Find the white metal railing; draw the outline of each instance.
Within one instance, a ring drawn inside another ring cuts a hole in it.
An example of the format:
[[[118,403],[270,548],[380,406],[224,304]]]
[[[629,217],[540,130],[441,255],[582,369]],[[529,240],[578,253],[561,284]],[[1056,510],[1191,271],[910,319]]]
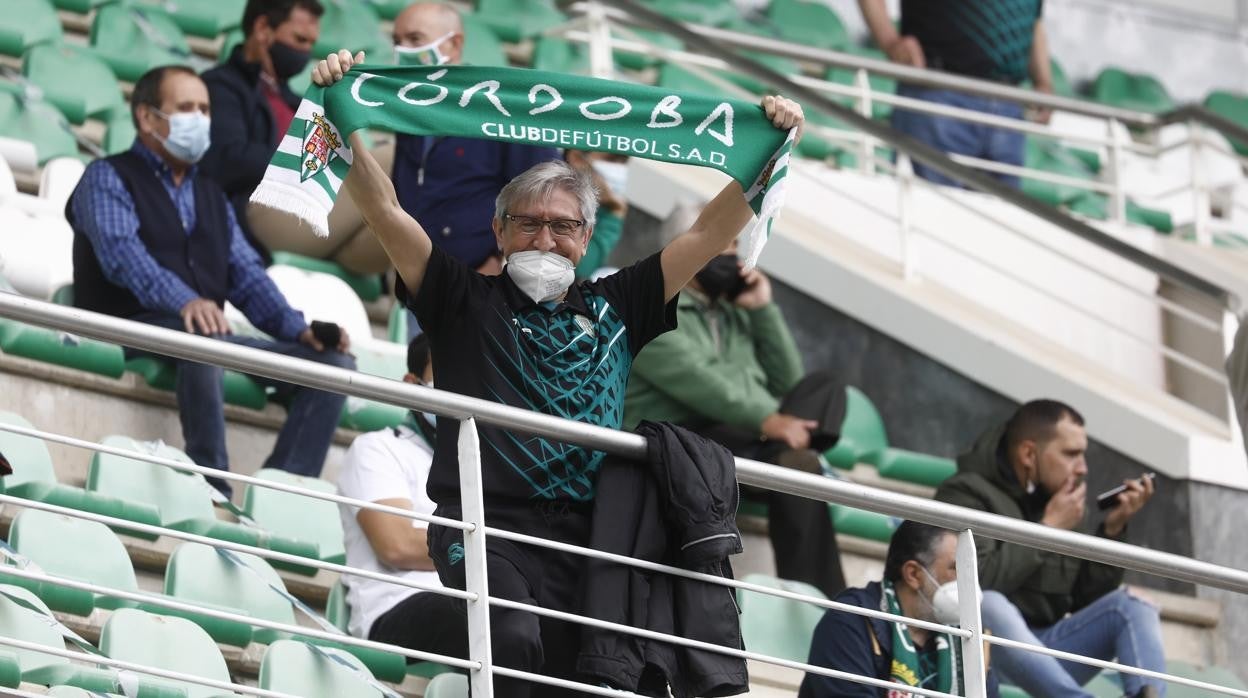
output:
[[[464,530],[467,589],[425,589],[464,600],[468,607],[469,659],[446,657],[295,626],[273,623],[146,593],[121,590],[30,570],[3,568],[5,574],[217,618],[236,621],[356,647],[389,651],[411,658],[439,662],[468,670],[474,695],[491,697],[493,674],[608,696],[633,695],[493,665],[489,650],[489,606],[505,607],[632,635],[876,686],[890,685],[876,679],[583,617],[489,596],[484,564],[488,538],[493,536],[813,604],[951,634],[963,642],[968,697],[984,696],[984,643],[1023,648],[1103,668],[1157,678],[1226,695],[1248,696],[1248,692],[1024,645],[983,634],[978,615],[974,534],[983,535],[1065,554],[1248,594],[1248,572],[909,496],[738,459],[738,478],[745,483],[947,527],[958,533],[959,590],[962,601],[960,627],[949,627],[652,563],[484,526],[476,420],[547,436],[628,457],[640,457],[646,446],[640,437],[440,391],[359,374],[355,372],[7,294],[0,294],[0,316],[165,354],[460,419],[460,469],[464,522],[444,522]],[[126,529],[328,570],[419,588],[423,586],[392,576],[30,500],[0,494],[0,503],[59,513]],[[122,456],[190,472],[215,476],[389,513],[390,508],[219,471],[53,433],[2,424],[0,430]],[[281,695],[270,691],[219,682],[100,657],[0,638],[0,646],[36,651],[175,680],[192,682],[253,695]],[[924,689],[906,689],[924,697],[948,695]],[[405,517],[427,521],[437,519],[403,511]]]

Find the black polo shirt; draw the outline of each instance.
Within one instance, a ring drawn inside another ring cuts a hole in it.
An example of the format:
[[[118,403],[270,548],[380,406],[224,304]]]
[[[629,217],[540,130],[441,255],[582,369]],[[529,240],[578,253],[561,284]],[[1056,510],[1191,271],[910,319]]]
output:
[[[563,302],[539,305],[523,294],[505,272],[498,276],[481,276],[434,245],[420,288],[408,304],[431,341],[435,385],[440,389],[609,428],[621,427],[626,384],[634,356],[654,337],[676,327],[675,301],[664,303],[664,282],[659,253],[599,281],[581,282],[570,288]],[[594,497],[597,471],[605,453],[478,423],[481,446],[483,490],[487,504],[551,500],[588,501]],[[442,507],[460,502],[457,446],[458,420],[438,417],[438,438],[427,488],[430,498]]]
[[[974,77],[1016,84],[1027,78],[1035,25],[1043,13],[1043,0],[901,0],[901,34],[916,36],[924,51],[927,67]]]

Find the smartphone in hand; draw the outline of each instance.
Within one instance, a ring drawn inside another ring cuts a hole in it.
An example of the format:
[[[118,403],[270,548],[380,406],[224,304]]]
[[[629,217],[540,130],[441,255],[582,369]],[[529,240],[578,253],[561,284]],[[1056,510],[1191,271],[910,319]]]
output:
[[[1097,496],[1097,508],[1102,511],[1110,509],[1117,505],[1119,495],[1126,491],[1127,487],[1124,483],[1102,493]],[[1155,473],[1147,473],[1141,479],[1155,480]]]

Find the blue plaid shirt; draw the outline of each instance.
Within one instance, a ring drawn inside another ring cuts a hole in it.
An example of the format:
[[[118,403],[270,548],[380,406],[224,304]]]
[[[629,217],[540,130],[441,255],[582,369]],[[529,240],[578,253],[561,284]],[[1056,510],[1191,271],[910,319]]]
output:
[[[106,278],[112,283],[130,290],[145,309],[177,314],[189,302],[200,297],[189,285],[154,259],[138,235],[139,221],[132,198],[112,164],[97,159],[88,166],[70,203],[79,228],[90,241]],[[307,326],[302,314],[292,308],[266,273],[262,261],[243,236],[233,207],[225,202],[231,236],[229,255],[229,281],[228,300],[238,308],[255,327],[280,340],[294,341]],[[187,234],[194,230],[197,221],[194,192],[197,168],[191,168],[180,184],[175,184],[171,170],[156,154],[136,140],[131,149],[151,165],[175,205]]]

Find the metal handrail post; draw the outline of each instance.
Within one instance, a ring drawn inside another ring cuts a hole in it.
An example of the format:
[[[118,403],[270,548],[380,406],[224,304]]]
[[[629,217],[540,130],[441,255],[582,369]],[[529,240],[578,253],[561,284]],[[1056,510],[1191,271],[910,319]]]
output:
[[[467,601],[467,620],[469,659],[479,663],[479,668],[470,671],[469,682],[472,696],[493,698],[493,671],[489,609],[485,521],[482,489],[480,444],[475,419],[470,417],[459,422],[458,453],[462,514],[466,522],[473,524],[473,530],[463,531],[466,590],[475,594],[475,598]]]
[[[987,698],[985,649],[980,606],[980,596],[977,555],[973,532],[969,529],[958,532],[956,553],[957,573],[957,585],[959,597],[959,624],[962,629],[970,632],[971,636],[961,638],[965,692],[966,698]]]
[[[1201,165],[1203,147],[1203,126],[1198,122],[1193,120],[1188,122],[1189,128],[1191,184],[1193,212],[1193,229],[1197,243],[1202,246],[1211,246],[1213,242],[1212,233],[1209,223],[1210,211],[1210,199]]]
[[[868,71],[860,68],[855,73],[855,85],[858,90],[858,96],[855,101],[858,112],[867,119],[872,118],[872,93],[870,85]],[[874,157],[875,141],[869,134],[863,133],[863,137],[860,142],[859,163],[859,168],[864,174],[871,175],[875,173]]]
[[[1109,218],[1113,223],[1126,224],[1126,197],[1123,179],[1123,135],[1117,119],[1111,119],[1106,122],[1108,131],[1108,165],[1111,188],[1111,192],[1109,200]]]
[[[908,281],[917,281],[919,274],[919,263],[917,245],[917,240],[913,239],[917,232],[912,223],[912,212],[914,189],[914,175],[913,166],[908,154],[898,152],[896,171],[898,179],[898,209],[900,256],[902,262],[903,280]]]

